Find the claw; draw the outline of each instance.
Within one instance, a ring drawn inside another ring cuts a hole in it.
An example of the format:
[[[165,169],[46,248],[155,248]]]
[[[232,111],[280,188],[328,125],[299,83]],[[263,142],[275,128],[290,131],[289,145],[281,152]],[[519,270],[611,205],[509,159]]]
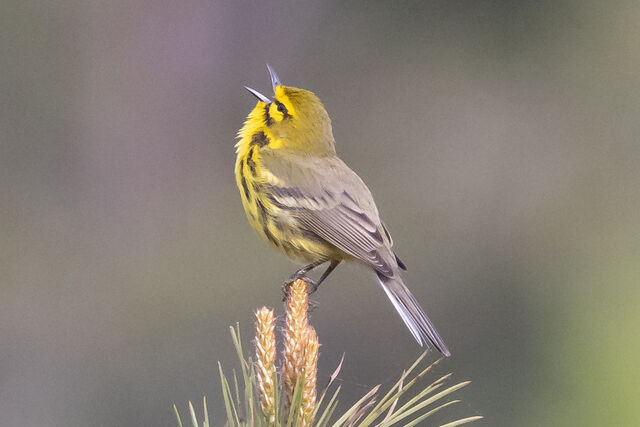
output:
[[[316,292],[319,286],[319,284],[304,274],[300,272],[296,272],[286,281],[282,287],[283,297],[282,301],[286,302],[289,295],[291,285],[297,280],[301,280],[307,283],[307,288],[308,296]],[[309,307],[308,312],[311,312],[319,305],[315,302],[309,301]]]

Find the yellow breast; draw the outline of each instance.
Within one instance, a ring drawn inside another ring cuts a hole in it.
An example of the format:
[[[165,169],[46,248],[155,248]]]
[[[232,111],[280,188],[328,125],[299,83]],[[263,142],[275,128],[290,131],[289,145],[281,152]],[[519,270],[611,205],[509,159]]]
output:
[[[267,183],[271,185],[279,185],[280,179],[265,168],[261,160],[261,150],[279,150],[284,142],[275,139],[265,121],[265,109],[270,107],[266,104],[259,101],[257,105],[249,115],[245,124],[238,134],[239,140],[236,146],[237,156],[235,168],[236,182],[240,192],[244,209],[250,224],[266,241],[290,257],[308,262],[317,260],[334,258],[336,254],[336,248],[322,239],[314,238],[313,234],[301,228],[292,213],[275,206],[269,197],[269,187]]]

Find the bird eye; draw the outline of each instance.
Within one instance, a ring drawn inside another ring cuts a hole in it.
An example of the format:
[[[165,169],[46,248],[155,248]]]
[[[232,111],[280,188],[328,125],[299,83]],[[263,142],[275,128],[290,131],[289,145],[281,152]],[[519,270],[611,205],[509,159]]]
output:
[[[283,115],[287,115],[288,113],[288,112],[285,106],[281,103],[277,103],[277,110],[283,114]]]

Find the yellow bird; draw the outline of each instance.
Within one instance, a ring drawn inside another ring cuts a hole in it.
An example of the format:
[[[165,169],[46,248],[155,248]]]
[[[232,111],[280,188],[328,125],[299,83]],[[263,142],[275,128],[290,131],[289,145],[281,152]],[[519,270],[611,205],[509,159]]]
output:
[[[417,301],[402,281],[399,269],[407,269],[392,250],[393,241],[380,217],[372,195],[362,180],[337,156],[330,118],[323,105],[315,94],[307,90],[282,85],[274,70],[267,64],[275,96],[268,98],[252,88],[247,88],[259,101],[238,133],[237,154],[235,173],[244,208],[250,224],[268,242],[291,258],[309,263],[294,274],[291,279],[306,278],[314,291],[342,260],[360,262],[375,272],[383,289],[419,345],[431,344],[445,356],[451,355],[439,334]],[[326,262],[330,264],[316,284],[305,276],[308,272]]]

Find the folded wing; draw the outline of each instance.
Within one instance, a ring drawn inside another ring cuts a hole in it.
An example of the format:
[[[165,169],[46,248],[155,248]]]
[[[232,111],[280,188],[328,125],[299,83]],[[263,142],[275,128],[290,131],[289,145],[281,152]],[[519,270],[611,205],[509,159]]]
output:
[[[322,163],[316,162],[314,158],[307,157],[281,160],[281,156],[270,156],[266,153],[262,159],[264,166],[269,172],[263,185],[267,185],[271,201],[280,208],[286,210],[305,228],[329,242],[344,252],[366,263],[385,276],[392,276],[397,265],[393,253],[390,248],[391,244],[382,225],[370,192],[362,180],[337,157],[329,159],[324,158]]]
[[[337,157],[317,159],[312,157],[284,156],[271,156],[267,151],[262,159],[265,169],[262,185],[266,185],[271,202],[297,220],[300,226],[329,242],[344,252],[366,263],[376,271],[380,284],[414,337],[421,346],[429,343],[447,357],[450,353],[437,331],[419,304],[404,284],[398,272],[398,267],[405,269],[404,265],[391,250],[392,240],[380,219],[370,191],[358,176]]]

